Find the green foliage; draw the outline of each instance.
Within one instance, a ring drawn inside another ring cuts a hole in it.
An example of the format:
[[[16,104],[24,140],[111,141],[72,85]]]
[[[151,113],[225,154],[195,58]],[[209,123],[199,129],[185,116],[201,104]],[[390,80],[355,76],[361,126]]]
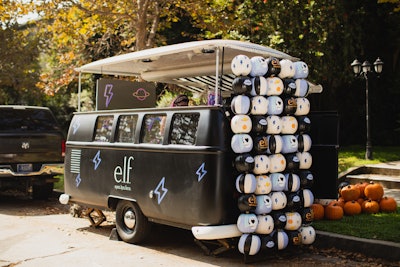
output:
[[[37,46],[39,41],[35,33],[35,29],[29,26],[22,27],[17,24],[13,24],[7,28],[0,28],[0,56],[0,104],[24,104],[35,105],[39,104],[42,97],[40,90],[35,86],[38,79],[39,71],[38,59],[39,51]]]
[[[340,220],[336,221],[330,220],[313,221],[313,227],[317,230],[364,238],[382,240],[400,243],[400,222],[400,208],[398,208],[396,213],[361,214],[353,216],[345,216]]]

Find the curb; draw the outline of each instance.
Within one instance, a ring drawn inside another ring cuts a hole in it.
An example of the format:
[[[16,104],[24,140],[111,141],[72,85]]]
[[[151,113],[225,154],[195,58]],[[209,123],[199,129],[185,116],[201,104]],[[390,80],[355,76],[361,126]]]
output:
[[[316,231],[317,237],[313,245],[318,248],[330,248],[334,247],[338,249],[354,252],[361,253],[373,257],[378,258],[382,258],[387,260],[396,261],[400,261],[400,243],[396,243],[387,241],[366,239],[362,238],[347,236],[328,232],[320,231]]]

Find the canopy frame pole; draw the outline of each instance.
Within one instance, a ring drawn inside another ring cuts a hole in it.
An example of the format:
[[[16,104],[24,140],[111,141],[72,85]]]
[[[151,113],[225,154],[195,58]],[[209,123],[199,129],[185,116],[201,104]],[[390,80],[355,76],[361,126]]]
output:
[[[216,47],[216,71],[215,78],[216,76],[215,83],[215,97],[214,106],[218,106],[219,104],[219,66],[220,52],[219,47]]]
[[[78,112],[82,111],[81,110],[81,73],[83,72],[79,72],[78,85],[78,102],[77,104]]]

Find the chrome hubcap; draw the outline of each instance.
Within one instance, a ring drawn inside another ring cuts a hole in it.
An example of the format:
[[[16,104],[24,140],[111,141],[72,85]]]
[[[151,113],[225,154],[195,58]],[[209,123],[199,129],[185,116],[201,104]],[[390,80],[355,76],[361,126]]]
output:
[[[136,222],[136,218],[134,212],[131,210],[127,210],[124,215],[124,222],[127,227],[131,229],[133,229],[135,226]]]

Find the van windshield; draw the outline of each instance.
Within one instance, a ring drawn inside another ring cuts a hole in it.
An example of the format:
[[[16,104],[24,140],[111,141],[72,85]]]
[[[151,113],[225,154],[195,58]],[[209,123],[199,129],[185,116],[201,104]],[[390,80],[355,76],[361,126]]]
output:
[[[47,110],[41,109],[21,109],[7,108],[3,108],[0,112],[0,132],[21,132],[32,131],[36,132],[47,131],[55,131],[60,130],[54,118],[51,113]]]

